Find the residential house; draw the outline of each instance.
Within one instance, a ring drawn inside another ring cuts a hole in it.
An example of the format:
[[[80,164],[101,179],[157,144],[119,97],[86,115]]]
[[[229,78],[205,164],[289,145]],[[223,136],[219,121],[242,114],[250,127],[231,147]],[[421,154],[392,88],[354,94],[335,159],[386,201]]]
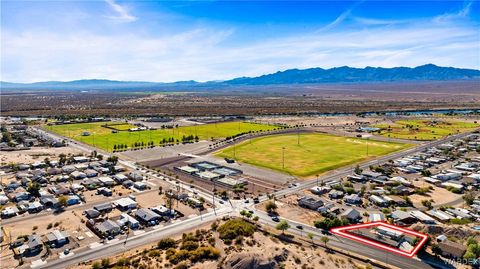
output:
[[[161,216],[149,209],[145,208],[139,208],[135,213],[135,217],[142,223],[149,225],[154,225],[156,224],[162,219]]]
[[[137,208],[138,205],[137,202],[130,198],[126,197],[127,198],[122,198],[115,201],[114,204],[116,204],[116,207],[121,210],[124,211],[133,209]]]
[[[89,219],[93,219],[98,218],[101,214],[102,213],[97,210],[93,209],[89,209],[84,211],[84,215]]]
[[[357,194],[351,194],[346,196],[345,195],[344,201],[349,204],[361,204],[362,202],[362,201],[361,197]]]
[[[67,198],[67,205],[70,205],[79,204],[81,200],[80,199],[77,195],[68,195]]]
[[[443,256],[447,257],[458,258],[462,258],[467,249],[467,247],[459,243],[454,242],[447,240],[437,243],[440,249]]]
[[[55,247],[59,247],[69,242],[69,236],[67,232],[66,231],[54,230],[53,231],[48,233],[46,236],[48,245],[51,246]]]
[[[86,178],[88,176],[84,173],[79,171],[75,171],[71,173],[70,176],[74,179],[78,180]]]
[[[324,204],[323,201],[315,199],[314,198],[305,196],[305,197],[300,198],[298,201],[299,206],[308,208],[312,210],[316,210]]]
[[[333,190],[329,192],[329,198],[334,199],[341,199],[344,195],[345,194],[341,191],[337,190]]]
[[[112,178],[108,177],[99,177],[98,180],[103,186],[114,186],[115,184],[115,182]]]
[[[95,177],[99,174],[98,173],[96,170],[88,169],[84,171],[85,175],[88,177]]]
[[[411,224],[417,222],[417,219],[414,217],[408,212],[406,212],[401,210],[397,210],[393,212],[392,211],[391,216],[395,223],[402,224]]]
[[[120,233],[121,229],[121,227],[115,222],[111,220],[105,220],[105,221],[95,225],[94,227],[98,232],[101,236],[114,236]]]
[[[340,217],[346,218],[350,223],[355,223],[361,220],[361,215],[359,211],[353,208],[349,208],[341,214],[340,213]]]
[[[106,203],[99,204],[94,206],[93,209],[94,209],[102,213],[104,213],[112,211],[113,207],[111,203],[108,202]]]
[[[135,189],[139,190],[143,190],[147,189],[147,187],[146,183],[142,182],[135,182],[133,186]]]

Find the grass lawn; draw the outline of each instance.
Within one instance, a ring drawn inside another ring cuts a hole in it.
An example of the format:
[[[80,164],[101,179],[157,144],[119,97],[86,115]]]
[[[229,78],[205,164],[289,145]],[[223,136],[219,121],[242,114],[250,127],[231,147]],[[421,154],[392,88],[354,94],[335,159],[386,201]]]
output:
[[[480,127],[480,125],[472,122],[466,122],[444,119],[433,120],[421,119],[416,120],[401,120],[391,124],[375,125],[374,127],[382,128],[380,135],[387,137],[416,140],[433,140],[441,138],[445,136],[454,134],[473,130],[476,128]]]
[[[410,147],[410,144],[391,143],[378,141],[344,137],[315,133],[308,134],[300,134],[299,145],[297,143],[297,135],[276,135],[257,138],[242,143],[234,147],[232,146],[216,153],[217,156],[223,157],[234,158],[234,150],[236,159],[241,162],[268,168],[298,176],[305,177],[319,174],[340,167],[390,153]],[[282,165],[283,162],[282,151],[284,151],[284,169]],[[367,143],[368,145],[368,157],[367,154]]]
[[[114,129],[120,131],[127,131],[132,128],[136,128],[137,126],[127,123],[110,123],[106,125],[112,129]]]
[[[46,126],[43,127],[59,134],[100,148],[105,150],[112,151],[115,144],[126,144],[128,148],[132,148],[132,144],[136,142],[144,142],[145,144],[150,141],[154,141],[154,145],[159,145],[162,140],[172,138],[181,141],[182,137],[191,135],[198,136],[200,140],[223,138],[250,131],[254,132],[272,130],[281,128],[273,125],[260,124],[245,122],[228,122],[213,124],[205,124],[193,126],[187,126],[170,129],[163,129],[140,131],[135,132],[121,131],[117,133],[112,133],[112,129],[101,127],[106,124],[116,124],[112,122],[96,122],[94,123],[66,124],[62,125]],[[127,130],[133,126],[124,123],[112,126],[116,129],[125,127]],[[82,132],[89,132],[90,136],[82,136]]]

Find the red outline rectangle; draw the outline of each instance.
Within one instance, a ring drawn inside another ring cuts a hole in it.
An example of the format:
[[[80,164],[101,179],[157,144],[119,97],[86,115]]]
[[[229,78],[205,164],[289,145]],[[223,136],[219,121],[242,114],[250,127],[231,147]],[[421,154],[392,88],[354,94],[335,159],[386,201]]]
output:
[[[428,238],[428,236],[424,234],[411,230],[407,229],[381,221],[373,222],[361,224],[345,226],[334,228],[330,230],[334,234],[354,240],[358,242],[364,243],[367,245],[375,247],[397,254],[411,258],[413,258]],[[411,235],[422,238],[421,240],[411,252],[406,252],[368,239],[345,232],[348,230],[364,228],[370,227],[372,226],[381,226],[396,230]]]

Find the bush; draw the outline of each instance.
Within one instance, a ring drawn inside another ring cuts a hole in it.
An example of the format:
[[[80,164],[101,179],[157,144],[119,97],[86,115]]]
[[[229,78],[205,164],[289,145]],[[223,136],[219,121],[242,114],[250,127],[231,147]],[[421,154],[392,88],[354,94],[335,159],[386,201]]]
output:
[[[349,224],[348,220],[344,219],[340,219],[335,217],[333,218],[326,218],[320,221],[316,221],[315,220],[314,225],[316,228],[320,228],[325,230],[329,230],[332,228],[342,226]]]
[[[220,251],[217,249],[213,247],[209,246],[205,247],[199,247],[199,248],[195,250],[190,252],[190,260],[195,263],[200,261],[207,260],[215,260],[219,258],[220,256]]]
[[[163,250],[171,248],[175,248],[176,246],[176,241],[174,239],[168,238],[163,238],[158,242],[157,247],[158,248]]]
[[[169,256],[168,259],[172,264],[178,264],[178,263],[187,259],[191,256],[190,255],[189,251],[183,249],[183,250],[174,251],[176,252],[174,254]]]
[[[233,240],[239,236],[244,236],[248,237],[252,235],[255,231],[255,227],[251,224],[241,219],[231,219],[233,220],[229,220],[223,224],[219,227],[218,226],[218,231],[220,235],[220,238],[224,240]]]
[[[183,249],[189,250],[189,251],[197,249],[199,246],[198,242],[192,241],[187,241],[183,242],[180,248]]]

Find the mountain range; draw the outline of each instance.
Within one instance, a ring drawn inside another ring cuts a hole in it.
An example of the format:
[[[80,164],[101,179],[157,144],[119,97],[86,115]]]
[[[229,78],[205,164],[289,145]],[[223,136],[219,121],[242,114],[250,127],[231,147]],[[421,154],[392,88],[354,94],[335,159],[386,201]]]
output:
[[[270,74],[254,77],[243,77],[222,81],[199,82],[193,81],[182,81],[170,83],[135,81],[119,81],[100,79],[87,79],[64,82],[60,81],[54,81],[30,83],[22,83],[0,82],[0,86],[2,90],[154,90],[173,89],[180,88],[184,89],[207,88],[214,88],[247,85],[266,85],[336,83],[363,83],[386,82],[427,81],[468,80],[473,80],[480,79],[480,70],[455,68],[453,67],[442,67],[431,64],[428,64],[412,68],[406,67],[383,68],[379,67],[354,68],[346,66],[327,69],[320,68],[298,69],[291,69]]]

